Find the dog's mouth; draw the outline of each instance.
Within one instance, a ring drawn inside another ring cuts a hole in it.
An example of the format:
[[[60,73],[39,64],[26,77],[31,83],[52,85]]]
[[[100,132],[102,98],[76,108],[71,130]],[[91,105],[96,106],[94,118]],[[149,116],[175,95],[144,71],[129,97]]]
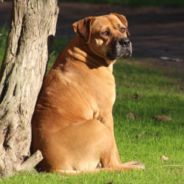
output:
[[[126,59],[126,58],[131,57],[132,53],[132,44],[129,40],[128,44],[125,44],[121,43],[118,39],[112,46],[109,51],[108,51],[106,55],[108,59],[113,61],[114,60],[118,59],[118,58],[122,57]]]
[[[132,53],[133,52],[128,51],[127,53],[121,55],[121,57],[123,57],[125,59],[129,57],[131,57]]]

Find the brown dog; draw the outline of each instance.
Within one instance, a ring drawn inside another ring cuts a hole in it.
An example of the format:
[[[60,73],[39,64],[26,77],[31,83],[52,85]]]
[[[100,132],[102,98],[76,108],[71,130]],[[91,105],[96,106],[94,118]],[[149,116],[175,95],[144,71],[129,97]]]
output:
[[[115,85],[114,78],[112,74],[112,67],[117,58],[121,57],[125,58],[131,56],[132,50],[131,43],[127,36],[129,33],[127,27],[127,19],[122,15],[114,14],[96,17],[88,17],[73,24],[74,31],[78,34],[71,42],[59,55],[52,69],[45,79],[43,85],[36,108],[33,121],[33,140],[32,149],[34,153],[37,149],[42,152],[44,159],[40,162],[39,167],[42,171],[48,171],[73,174],[80,173],[97,172],[101,170],[114,171],[122,171],[134,169],[143,169],[144,165],[136,161],[132,161],[122,164],[119,157],[114,136],[112,110],[113,104],[115,100]]]

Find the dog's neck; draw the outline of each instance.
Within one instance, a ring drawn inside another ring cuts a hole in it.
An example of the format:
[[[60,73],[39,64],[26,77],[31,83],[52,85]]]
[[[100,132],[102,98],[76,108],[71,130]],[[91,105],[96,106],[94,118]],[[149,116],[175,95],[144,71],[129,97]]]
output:
[[[76,61],[76,60],[85,63],[88,67],[92,68],[105,67],[112,72],[113,68],[113,65],[115,61],[111,61],[104,58],[95,54],[94,53],[84,41],[78,36],[77,36],[70,42],[69,47],[67,47],[65,51],[67,52],[67,57],[71,58]],[[84,42],[84,44],[81,44],[81,42]]]

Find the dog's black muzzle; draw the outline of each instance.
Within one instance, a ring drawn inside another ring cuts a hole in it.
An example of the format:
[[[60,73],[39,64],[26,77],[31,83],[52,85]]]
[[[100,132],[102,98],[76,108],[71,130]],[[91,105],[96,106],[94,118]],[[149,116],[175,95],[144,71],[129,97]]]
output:
[[[126,58],[131,56],[132,54],[132,44],[130,40],[128,39],[130,38],[120,38],[116,40],[112,46],[110,51],[107,52],[107,55],[108,59],[113,60],[117,59],[121,57]]]

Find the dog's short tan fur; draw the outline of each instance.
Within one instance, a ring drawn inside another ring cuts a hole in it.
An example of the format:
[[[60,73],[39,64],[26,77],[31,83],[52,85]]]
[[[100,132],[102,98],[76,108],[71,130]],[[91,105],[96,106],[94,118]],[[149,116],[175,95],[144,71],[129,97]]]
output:
[[[111,51],[112,44],[120,38],[125,39],[129,33],[127,27],[127,19],[122,15],[114,14],[95,17],[89,17],[73,24],[74,31],[78,34],[71,42],[59,55],[53,67],[45,79],[43,85],[36,108],[33,120],[33,136],[32,151],[40,150],[44,158],[38,166],[43,171],[47,171],[64,173],[97,172],[102,169],[109,171],[122,171],[134,169],[141,169],[145,166],[137,161],[132,161],[122,164],[120,160],[114,136],[112,109],[115,98],[115,82],[112,73],[112,66],[116,59],[112,60],[108,58],[106,53]],[[121,27],[125,28],[125,31],[120,31]],[[107,29],[111,31],[107,35]],[[126,57],[126,54],[122,54],[122,57]],[[100,162],[101,168],[97,168]]]

